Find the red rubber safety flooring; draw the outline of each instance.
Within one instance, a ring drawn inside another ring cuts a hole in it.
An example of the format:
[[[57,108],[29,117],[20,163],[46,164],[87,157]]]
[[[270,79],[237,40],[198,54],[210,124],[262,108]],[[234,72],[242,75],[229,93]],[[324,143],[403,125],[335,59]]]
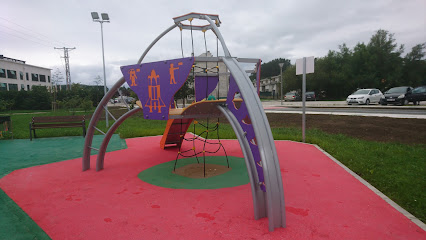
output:
[[[160,150],[159,143],[161,136],[127,139],[128,149],[106,153],[105,169],[99,172],[95,171],[95,156],[92,156],[91,170],[81,172],[81,159],[76,159],[18,170],[0,179],[0,187],[53,239],[230,239],[426,239],[424,231],[383,200],[314,146],[306,144],[287,141],[276,141],[284,187],[287,219],[287,228],[277,228],[274,232],[268,232],[268,219],[254,220],[251,192],[249,184],[230,188],[203,190],[169,189],[155,186],[142,181],[136,176],[143,170],[164,162],[175,160],[177,149]],[[228,155],[243,157],[238,142],[234,140],[222,140]]]

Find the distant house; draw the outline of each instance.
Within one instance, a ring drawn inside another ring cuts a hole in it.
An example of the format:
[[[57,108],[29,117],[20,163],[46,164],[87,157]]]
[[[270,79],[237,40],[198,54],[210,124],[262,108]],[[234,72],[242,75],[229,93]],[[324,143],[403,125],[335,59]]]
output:
[[[0,54],[0,91],[12,91],[31,90],[32,86],[46,86],[49,90],[51,87],[51,69],[30,65],[26,64],[25,61],[20,60],[6,57]]]
[[[267,97],[277,98],[279,97],[281,92],[280,88],[281,86],[280,75],[276,76],[274,76],[267,78],[261,79],[260,82],[260,96]],[[255,82],[255,87],[257,87],[256,84]]]

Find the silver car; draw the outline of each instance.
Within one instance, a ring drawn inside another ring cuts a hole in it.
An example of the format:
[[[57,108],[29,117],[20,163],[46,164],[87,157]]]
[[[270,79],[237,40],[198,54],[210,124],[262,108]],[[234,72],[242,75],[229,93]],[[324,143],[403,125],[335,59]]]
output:
[[[368,105],[371,103],[380,103],[380,99],[384,96],[380,90],[376,89],[360,89],[358,90],[347,97],[346,101],[348,105],[355,104],[364,104]]]

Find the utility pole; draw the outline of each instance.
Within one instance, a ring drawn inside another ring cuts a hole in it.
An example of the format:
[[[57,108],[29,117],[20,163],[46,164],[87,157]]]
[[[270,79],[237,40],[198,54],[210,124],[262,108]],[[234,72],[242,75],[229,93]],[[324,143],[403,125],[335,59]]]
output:
[[[70,90],[71,88],[71,79],[70,75],[69,58],[68,51],[76,49],[75,47],[73,48],[65,48],[67,47],[57,48],[56,47],[53,49],[63,49],[64,51],[64,57],[63,57],[65,60],[66,82],[67,90]]]

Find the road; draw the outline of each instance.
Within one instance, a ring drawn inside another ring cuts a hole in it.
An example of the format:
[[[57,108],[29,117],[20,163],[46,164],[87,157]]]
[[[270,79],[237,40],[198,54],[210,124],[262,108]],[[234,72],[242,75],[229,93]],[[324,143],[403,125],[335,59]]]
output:
[[[401,118],[409,118],[426,119],[426,105],[424,104],[417,106],[410,105],[406,106],[396,106],[390,105],[386,106],[376,105],[353,105],[349,106],[343,101],[335,102],[337,101],[319,101],[315,102],[306,102],[306,114],[320,114],[343,115],[366,116],[384,117]],[[284,102],[282,106],[279,101],[270,101],[266,102],[262,102],[266,113],[302,113],[302,102]]]

